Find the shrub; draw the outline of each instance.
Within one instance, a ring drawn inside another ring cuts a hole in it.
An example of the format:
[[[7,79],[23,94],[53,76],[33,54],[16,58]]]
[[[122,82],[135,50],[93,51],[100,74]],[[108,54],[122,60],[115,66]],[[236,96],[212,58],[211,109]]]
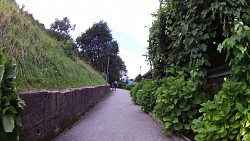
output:
[[[125,89],[127,90],[131,90],[133,86],[133,84],[126,84]]]
[[[191,79],[185,80],[185,76],[183,72],[181,70],[178,75],[174,77],[175,76],[170,76],[165,78],[161,80],[161,86],[157,89],[156,94],[158,96],[156,101],[156,105],[154,110],[155,116],[163,122],[165,131],[168,132],[177,132],[177,133],[185,131],[190,131],[193,119],[197,118],[199,116],[198,109],[200,108],[200,104],[205,101],[207,100],[205,92],[202,92],[198,90],[198,85]]]
[[[0,121],[1,119],[0,126],[0,140],[3,141],[18,141],[19,139],[17,128],[22,126],[20,120],[19,116],[22,111],[24,106],[25,106],[25,102],[21,99],[20,98],[18,93],[17,92],[17,86],[15,81],[16,77],[16,65],[12,60],[11,62],[5,61],[2,54],[0,54],[0,80],[1,84],[0,89]]]
[[[136,98],[136,103],[138,103],[141,107],[142,105],[142,110],[146,112],[148,112],[152,111],[155,106],[156,100],[157,95],[156,94],[155,92],[157,88],[157,81],[153,80],[147,80],[142,84],[144,84],[141,89],[142,90],[139,90],[136,94],[137,100]]]
[[[134,87],[132,88],[130,92],[132,99],[132,100],[135,104],[139,104],[137,102],[137,94],[142,88],[144,84],[144,81],[140,82],[135,82],[133,83]]]
[[[197,134],[195,139],[199,141],[208,140],[212,141],[219,140],[233,140],[242,141],[240,140],[249,141],[250,139],[250,115],[249,113],[250,109],[249,104],[250,106],[250,67],[249,62],[250,58],[249,53],[250,30],[249,26],[245,25],[241,22],[235,22],[237,23],[234,28],[232,28],[233,33],[231,37],[224,40],[223,43],[219,44],[218,49],[219,51],[226,50],[227,52],[227,57],[231,56],[230,60],[230,64],[232,75],[230,79],[225,81],[221,90],[215,96],[213,100],[202,104],[203,107],[199,110],[203,115],[198,119],[193,121],[193,129]]]
[[[250,106],[250,90],[245,82],[236,82],[228,80],[225,81],[221,90],[214,98],[213,100],[202,104],[203,107],[199,110],[204,114],[196,120],[194,120],[192,128],[194,131],[198,133],[195,138],[198,141],[202,141],[207,140],[212,141],[221,140],[225,140],[250,141],[250,115],[249,113],[250,109],[249,104]]]

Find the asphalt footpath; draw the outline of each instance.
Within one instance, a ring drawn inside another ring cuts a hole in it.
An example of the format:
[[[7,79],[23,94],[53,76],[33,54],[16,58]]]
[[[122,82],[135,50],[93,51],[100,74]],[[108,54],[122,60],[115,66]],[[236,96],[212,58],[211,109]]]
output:
[[[54,141],[182,141],[182,139],[175,136],[170,136],[163,134],[163,129],[150,115],[143,112],[140,107],[132,103],[129,91],[118,89],[115,91],[113,91],[107,96],[99,103],[87,113],[76,123],[69,129],[57,137]]]

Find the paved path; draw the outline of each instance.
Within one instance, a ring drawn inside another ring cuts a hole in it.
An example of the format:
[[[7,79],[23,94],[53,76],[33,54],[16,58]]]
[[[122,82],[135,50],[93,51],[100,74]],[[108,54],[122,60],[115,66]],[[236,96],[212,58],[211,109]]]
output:
[[[129,91],[118,89],[114,91],[109,95],[95,107],[87,113],[71,128],[55,139],[55,141],[174,141],[169,137],[162,133],[162,128],[147,114],[142,111],[139,106],[137,106],[132,103]]]

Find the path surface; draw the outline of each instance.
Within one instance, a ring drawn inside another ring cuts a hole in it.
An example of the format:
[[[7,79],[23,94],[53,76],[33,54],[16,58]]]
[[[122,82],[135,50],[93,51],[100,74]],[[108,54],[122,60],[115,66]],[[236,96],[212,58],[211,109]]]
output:
[[[147,114],[142,111],[139,106],[137,106],[132,103],[129,91],[118,89],[116,91],[112,91],[110,95],[108,96],[95,107],[87,113],[71,128],[55,139],[55,141],[174,141],[170,138],[162,133],[162,128]]]

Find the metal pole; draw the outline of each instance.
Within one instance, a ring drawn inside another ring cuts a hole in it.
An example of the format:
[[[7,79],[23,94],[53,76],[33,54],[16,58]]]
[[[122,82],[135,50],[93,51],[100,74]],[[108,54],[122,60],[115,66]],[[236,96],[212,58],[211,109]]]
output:
[[[108,57],[107,70],[106,79],[106,83],[108,86],[109,74],[109,55]]]

